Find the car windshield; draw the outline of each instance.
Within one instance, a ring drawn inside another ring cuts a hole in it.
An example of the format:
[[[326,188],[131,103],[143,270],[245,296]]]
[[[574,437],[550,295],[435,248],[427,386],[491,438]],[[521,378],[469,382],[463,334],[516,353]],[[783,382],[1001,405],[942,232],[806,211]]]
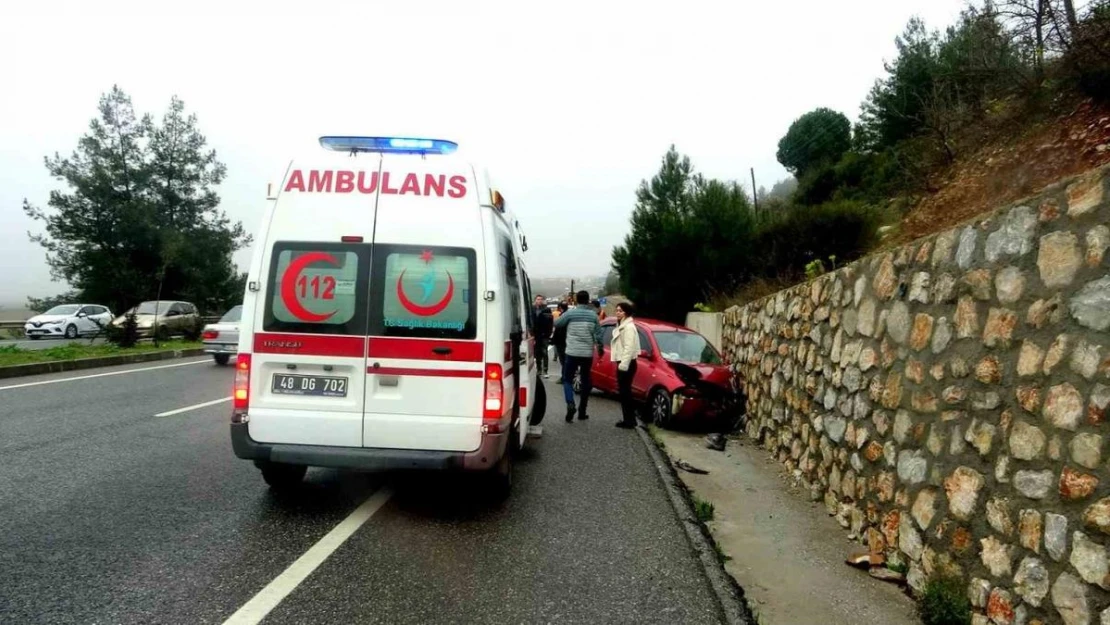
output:
[[[220,322],[225,323],[236,323],[241,320],[242,306],[236,306],[229,310],[220,318]]]
[[[165,314],[169,309],[172,304],[171,302],[162,302],[151,301],[147,302],[144,302],[134,309],[135,314],[144,314],[148,315],[159,314]]]
[[[42,314],[49,315],[70,315],[74,314],[79,310],[80,306],[76,305],[63,305],[59,306],[56,306],[48,310]]]
[[[654,335],[663,359],[687,363],[704,364],[721,364],[721,359],[715,348],[705,339],[701,335],[689,332],[671,331],[655,331]]]

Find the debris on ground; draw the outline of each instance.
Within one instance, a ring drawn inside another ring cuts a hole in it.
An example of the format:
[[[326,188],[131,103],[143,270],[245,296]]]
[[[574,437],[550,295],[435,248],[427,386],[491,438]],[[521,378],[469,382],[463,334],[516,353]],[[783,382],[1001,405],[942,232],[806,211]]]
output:
[[[680,459],[675,462],[675,466],[680,469],[687,472],[695,474],[708,474],[709,471],[698,468],[690,464],[683,460]]]
[[[903,574],[885,567],[875,567],[870,569],[869,574],[872,577],[881,580],[897,584],[901,584],[905,582],[905,578]]]
[[[724,451],[727,443],[727,440],[723,434],[717,433],[711,433],[706,438],[706,447],[718,451]]]
[[[873,554],[867,551],[857,551],[848,557],[846,561],[849,565],[866,570],[874,567],[883,566],[885,563],[885,557],[880,553]]]

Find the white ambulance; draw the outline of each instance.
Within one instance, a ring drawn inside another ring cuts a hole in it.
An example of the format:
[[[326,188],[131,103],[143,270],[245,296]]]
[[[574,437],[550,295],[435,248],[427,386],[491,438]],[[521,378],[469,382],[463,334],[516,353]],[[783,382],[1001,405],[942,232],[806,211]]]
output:
[[[254,462],[272,489],[299,484],[309,466],[372,470],[456,470],[484,472],[495,494],[506,497],[511,486],[513,457],[531,433],[536,435],[547,403],[533,353],[530,283],[522,259],[527,243],[487,174],[461,157],[455,142],[392,137],[321,137],[319,152],[290,164],[281,185],[272,193],[256,241],[244,302],[234,384],[231,438],[235,455]]]

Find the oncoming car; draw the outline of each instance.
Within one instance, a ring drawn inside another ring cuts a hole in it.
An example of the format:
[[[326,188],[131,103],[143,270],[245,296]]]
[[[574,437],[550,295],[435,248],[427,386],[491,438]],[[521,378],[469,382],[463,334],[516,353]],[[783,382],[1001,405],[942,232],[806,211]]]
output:
[[[636,317],[635,321],[641,346],[636,373],[632,385],[633,397],[643,405],[642,417],[645,421],[668,427],[681,423],[724,425],[725,429],[730,429],[742,410],[738,388],[730,369],[714,346],[702,335],[686,327],[667,322]],[[591,369],[593,388],[604,393],[617,394],[617,363],[610,361],[610,343],[616,319],[611,318],[602,322],[603,357],[595,359]],[[577,390],[579,382],[576,378],[574,383]]]
[[[378,470],[456,470],[481,473],[498,497],[509,494],[514,456],[543,417],[546,401],[534,358],[530,309],[532,297],[523,258],[526,241],[487,174],[456,153],[457,144],[441,140],[369,137],[321,137],[321,150],[293,161],[263,217],[247,279],[236,364],[230,434],[235,455],[254,462],[271,488],[286,488],[301,482],[308,466]]]
[[[66,304],[53,307],[41,314],[30,318],[24,325],[25,335],[33,341],[46,337],[75,339],[83,335],[98,335],[112,319],[112,313],[105,306],[82,304]]]

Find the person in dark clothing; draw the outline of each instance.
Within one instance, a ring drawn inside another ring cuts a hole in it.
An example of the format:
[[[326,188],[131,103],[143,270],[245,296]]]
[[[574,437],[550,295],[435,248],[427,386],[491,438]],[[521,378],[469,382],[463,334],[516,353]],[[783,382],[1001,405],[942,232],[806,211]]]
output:
[[[577,408],[578,420],[588,420],[587,407],[592,386],[591,371],[595,350],[599,357],[604,354],[601,338],[601,328],[597,314],[589,305],[590,299],[587,291],[579,291],[576,295],[577,306],[561,315],[556,322],[556,328],[566,328],[566,363],[563,370],[564,393],[567,406],[566,422],[572,422],[575,414],[574,391],[573,385],[576,373],[580,373],[579,403]]]
[[[565,365],[566,335],[566,326],[560,327],[556,323],[552,338],[552,345],[554,346],[557,361],[560,373],[560,383],[562,380],[562,372]],[[557,307],[558,316],[555,316],[556,321],[558,317],[566,313],[569,307],[565,302],[560,302]]]
[[[539,373],[542,377],[547,377],[549,368],[548,355],[548,347],[554,326],[554,320],[551,312],[546,304],[545,299],[542,295],[538,295],[534,298],[533,317],[533,326],[535,334],[535,351]]]

